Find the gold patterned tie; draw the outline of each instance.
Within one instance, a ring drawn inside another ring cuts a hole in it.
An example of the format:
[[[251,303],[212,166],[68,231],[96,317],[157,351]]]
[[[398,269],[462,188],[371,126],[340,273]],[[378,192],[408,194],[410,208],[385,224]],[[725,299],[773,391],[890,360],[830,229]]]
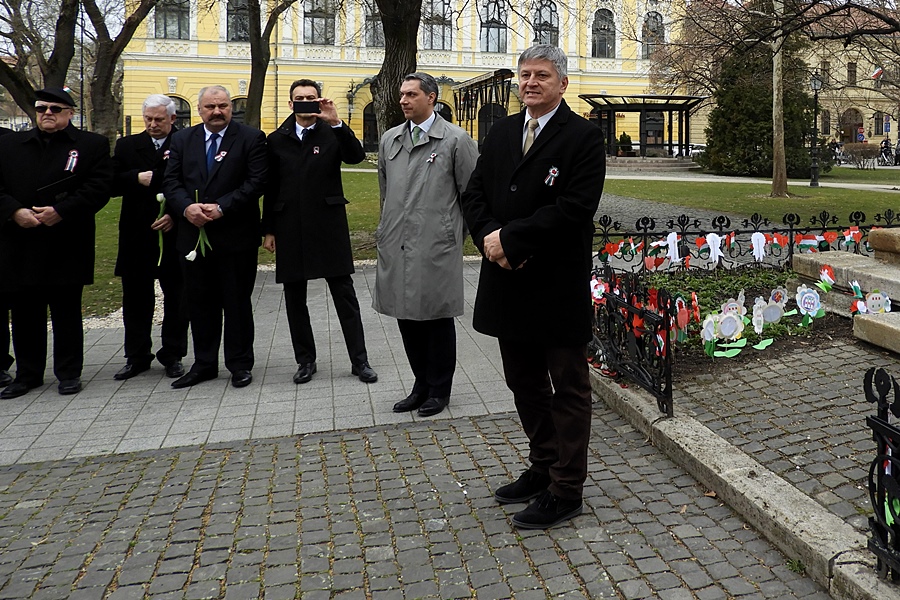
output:
[[[412,141],[415,146],[418,142],[420,138],[422,131],[420,127],[418,126],[414,126],[412,130]]]
[[[523,147],[523,157],[529,151],[532,146],[534,142],[535,136],[535,131],[539,124],[539,120],[531,117],[528,121],[527,126],[528,129],[525,137],[525,141]]]

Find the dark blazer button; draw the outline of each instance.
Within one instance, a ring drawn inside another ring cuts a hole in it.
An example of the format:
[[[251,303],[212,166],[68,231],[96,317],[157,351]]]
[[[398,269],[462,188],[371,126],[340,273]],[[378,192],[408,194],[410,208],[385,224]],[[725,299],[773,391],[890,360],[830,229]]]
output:
[[[510,186],[510,191],[515,192],[517,191],[517,186],[518,185],[514,184]]]

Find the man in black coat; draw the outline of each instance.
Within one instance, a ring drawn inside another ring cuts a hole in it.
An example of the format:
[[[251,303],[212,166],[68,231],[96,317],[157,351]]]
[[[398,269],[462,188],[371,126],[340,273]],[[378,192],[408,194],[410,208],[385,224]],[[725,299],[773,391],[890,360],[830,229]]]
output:
[[[3,322],[0,326],[0,387],[4,387],[11,383],[13,379],[9,372],[9,370],[15,360],[9,352],[10,343],[9,320],[9,302],[4,294],[4,290],[0,288],[0,310],[3,316]],[[12,130],[6,128],[0,127],[0,136],[12,133]]]
[[[53,327],[54,355],[53,367],[60,394],[74,394],[82,389],[83,346],[82,301],[83,286],[93,283],[95,248],[95,215],[108,201],[114,169],[109,155],[109,142],[105,137],[76,129],[71,123],[75,103],[63,89],[49,88],[36,92],[37,128],[0,137],[0,263],[12,302],[12,335],[17,364],[16,378],[0,395],[4,399],[15,398],[42,384],[47,352],[47,311],[49,307]]]
[[[153,94],[144,101],[141,109],[146,131],[118,139],[115,148],[116,177],[112,194],[123,196],[119,224],[119,243],[115,274],[121,278],[123,295],[124,346],[126,365],[113,376],[117,380],[126,380],[148,370],[153,359],[151,334],[155,302],[155,279],[159,280],[164,299],[160,349],[154,357],[165,367],[167,377],[175,378],[184,376],[181,359],[187,354],[188,319],[181,305],[183,285],[181,267],[175,247],[174,219],[170,213],[161,214],[166,205],[157,198],[161,190],[177,108],[171,98],[161,94]]]
[[[587,475],[587,451],[590,434],[591,396],[586,349],[591,336],[589,279],[592,259],[593,218],[599,203],[605,176],[605,154],[599,129],[570,110],[562,98],[567,86],[567,57],[557,46],[540,45],[527,49],[518,60],[519,90],[527,110],[494,123],[461,203],[475,244],[484,254],[474,312],[474,329],[498,338],[507,383],[514,395],[517,411],[529,441],[531,466],[517,481],[497,488],[494,498],[503,503],[524,502],[538,496],[536,501],[512,517],[513,524],[523,528],[548,528],[581,513],[583,485]]]
[[[264,246],[269,252],[276,252],[276,282],[283,283],[287,313],[295,358],[298,365],[293,381],[298,384],[310,381],[317,369],[315,343],[307,305],[307,281],[326,278],[341,325],[351,364],[351,373],[366,383],[377,382],[377,373],[369,366],[359,305],[351,277],[354,269],[341,175],[341,163],[358,164],[365,158],[365,152],[351,129],[339,118],[332,100],[322,97],[316,81],[301,79],[291,85],[290,93],[292,110],[294,102],[316,102],[319,112],[293,114],[267,138],[268,178],[263,208]]]
[[[222,340],[224,315],[224,359],[234,387],[244,387],[252,382],[254,327],[251,298],[257,271],[257,254],[261,239],[259,199],[263,191],[266,174],[265,136],[262,132],[232,121],[232,105],[229,92],[223,86],[210,86],[199,91],[198,108],[203,124],[180,131],[173,136],[163,187],[167,203],[177,216],[176,248],[182,259],[185,281],[185,300],[188,304],[195,358],[193,366],[187,374],[173,382],[172,387],[183,388],[217,377],[219,348]]]

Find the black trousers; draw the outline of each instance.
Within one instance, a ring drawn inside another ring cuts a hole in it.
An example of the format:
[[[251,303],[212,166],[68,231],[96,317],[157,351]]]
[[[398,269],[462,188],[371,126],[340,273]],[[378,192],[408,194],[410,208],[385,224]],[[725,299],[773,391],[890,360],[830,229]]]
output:
[[[514,395],[516,407],[529,442],[531,469],[539,473],[548,473],[551,479],[550,492],[559,497],[570,499],[581,499],[587,474],[587,461],[592,409],[591,391],[585,345],[562,347],[547,347],[515,341],[500,339],[499,344],[507,384]]]
[[[9,370],[15,360],[9,352],[11,340],[9,326],[10,300],[0,292],[0,315],[3,315],[0,319],[0,370]]]
[[[252,369],[254,362],[253,346],[254,338],[254,324],[251,299],[257,271],[257,249],[226,253],[215,250],[208,251],[206,257],[198,256],[194,262],[182,259],[185,287],[185,299],[187,303],[194,349],[195,360],[191,372],[212,373],[218,372],[218,356],[223,337],[223,316],[224,320],[224,351],[225,367],[232,372]]]
[[[340,323],[351,364],[357,365],[368,361],[360,310],[351,275],[326,278]],[[285,301],[295,359],[298,364],[314,362],[317,356],[307,303],[307,281],[284,282]]]
[[[152,274],[122,275],[124,338],[124,348],[126,360],[130,364],[149,364],[154,358],[152,351],[152,325],[155,306],[155,280]],[[179,270],[173,273],[162,273],[159,279],[163,294],[163,318],[161,332],[161,347],[155,356],[161,364],[167,366],[182,359],[187,353],[187,336],[189,322],[182,303],[183,297],[183,281],[182,274]]]
[[[421,321],[405,320],[397,320],[407,357],[415,378],[412,395],[443,398],[451,395],[452,381],[456,364],[456,344],[455,321],[451,318]]]
[[[50,286],[30,286],[12,294],[12,337],[17,363],[16,382],[37,385],[42,384],[47,354],[47,312],[49,308],[53,329],[53,371],[59,381],[80,378],[83,366],[82,285],[54,285]]]

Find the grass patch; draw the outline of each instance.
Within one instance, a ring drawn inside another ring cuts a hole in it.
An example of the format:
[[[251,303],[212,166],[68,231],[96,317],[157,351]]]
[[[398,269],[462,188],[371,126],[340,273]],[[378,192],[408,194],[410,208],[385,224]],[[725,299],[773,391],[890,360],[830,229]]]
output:
[[[847,182],[852,183],[891,184],[900,186],[900,170],[881,167],[876,167],[876,169],[858,169],[848,166],[835,167],[828,173],[824,174],[820,174],[820,181],[827,182]]]

